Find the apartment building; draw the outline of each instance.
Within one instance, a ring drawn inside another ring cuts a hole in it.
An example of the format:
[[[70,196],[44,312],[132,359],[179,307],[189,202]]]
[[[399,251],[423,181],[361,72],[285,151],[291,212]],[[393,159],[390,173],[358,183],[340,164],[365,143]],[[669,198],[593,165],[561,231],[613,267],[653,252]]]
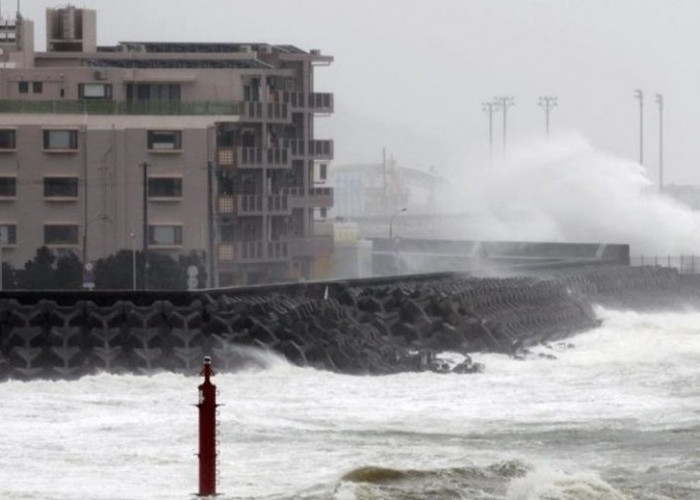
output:
[[[97,46],[97,12],[70,6],[46,11],[46,52],[35,52],[32,20],[0,20],[0,237],[3,259],[18,267],[33,256],[37,248],[45,244],[57,254],[74,251],[86,264],[122,249],[136,248],[175,254],[199,252],[208,263],[211,287],[325,277],[331,272],[332,236],[318,234],[319,222],[333,203],[333,191],[323,185],[333,150],[333,141],[314,138],[314,118],[333,113],[333,94],[314,92],[314,68],[332,63],[333,59],[317,50],[304,51],[290,45],[224,43],[122,42],[114,46]]]

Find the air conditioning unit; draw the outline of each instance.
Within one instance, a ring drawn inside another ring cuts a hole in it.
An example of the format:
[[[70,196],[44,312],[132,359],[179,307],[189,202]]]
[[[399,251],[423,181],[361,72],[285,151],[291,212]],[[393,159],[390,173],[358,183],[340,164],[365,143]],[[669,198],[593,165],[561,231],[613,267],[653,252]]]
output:
[[[240,52],[248,53],[252,52],[252,47],[249,45],[241,45],[240,48]]]
[[[310,52],[311,55],[320,56],[321,54],[321,50],[319,49],[311,49]]]
[[[99,81],[106,80],[108,79],[107,70],[105,69],[96,69],[94,73],[94,78]]]

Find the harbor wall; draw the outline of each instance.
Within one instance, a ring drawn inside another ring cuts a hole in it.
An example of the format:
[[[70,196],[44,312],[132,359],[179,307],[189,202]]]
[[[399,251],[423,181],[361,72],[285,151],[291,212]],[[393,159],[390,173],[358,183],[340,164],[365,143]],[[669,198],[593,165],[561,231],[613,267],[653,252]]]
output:
[[[555,268],[499,278],[446,273],[184,292],[7,292],[0,295],[0,379],[73,378],[98,371],[144,373],[164,370],[195,374],[204,355],[212,356],[218,370],[235,370],[254,360],[248,348],[259,348],[274,352],[297,364],[351,374],[382,374],[426,369],[425,352],[457,351],[464,354],[487,351],[516,355],[532,345],[556,341],[599,326],[593,304],[641,310],[652,308],[696,307],[698,302],[696,286],[670,268],[599,265]]]

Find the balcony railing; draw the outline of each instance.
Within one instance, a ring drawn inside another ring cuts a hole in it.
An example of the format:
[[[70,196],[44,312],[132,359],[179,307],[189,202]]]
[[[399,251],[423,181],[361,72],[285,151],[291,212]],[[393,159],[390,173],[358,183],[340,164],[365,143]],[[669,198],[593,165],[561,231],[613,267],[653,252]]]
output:
[[[333,140],[310,140],[309,143],[309,156],[315,159],[322,160],[331,160],[333,157]]]
[[[242,111],[242,103],[230,101],[122,101],[100,100],[0,100],[0,113],[72,114],[113,115],[239,115]]]
[[[287,104],[283,103],[267,102],[248,101],[243,103],[243,116],[246,121],[261,121],[263,120],[281,122],[288,122],[290,119],[290,114]]]
[[[334,95],[331,93],[310,93],[309,96],[308,106],[312,109],[313,112],[320,113],[334,113]]]
[[[276,194],[289,196],[289,204],[291,208],[301,208],[306,207],[310,208],[333,207],[333,188],[327,187],[321,187],[309,188],[307,192],[301,187],[291,187],[287,188],[274,189],[274,193]]]
[[[289,151],[284,148],[267,148],[240,147],[236,148],[220,148],[218,152],[219,162],[219,166],[226,166],[242,168],[255,168],[264,166],[269,167],[286,167],[290,166],[290,158]]]
[[[223,243],[219,245],[219,261],[222,263],[233,263],[242,262],[247,263],[254,262],[277,261],[282,261],[287,259],[289,255],[288,243],[285,241],[243,241],[239,242]]]
[[[288,202],[288,196],[279,194],[274,194],[265,196],[257,195],[225,195],[219,196],[218,203],[219,214],[226,215],[256,215],[271,214],[286,215],[291,213],[291,208]]]
[[[296,110],[308,108],[317,113],[332,113],[334,108],[334,95],[331,93],[311,93],[280,91],[272,91],[271,96],[281,102]]]
[[[291,155],[296,157],[308,155],[314,159],[323,160],[332,160],[334,152],[333,141],[331,140],[312,140],[306,141],[302,139],[284,139],[282,143],[284,147],[289,149]]]

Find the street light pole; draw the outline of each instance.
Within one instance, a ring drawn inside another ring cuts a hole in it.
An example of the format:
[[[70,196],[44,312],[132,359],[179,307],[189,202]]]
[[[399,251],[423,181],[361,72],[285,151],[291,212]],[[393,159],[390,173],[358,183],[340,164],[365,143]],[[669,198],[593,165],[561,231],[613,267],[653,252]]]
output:
[[[664,183],[663,176],[663,109],[664,103],[662,94],[656,94],[656,102],[658,103],[659,113],[659,191],[663,192]]]
[[[148,270],[149,266],[148,257],[148,238],[149,234],[148,221],[148,169],[149,163],[145,161],[141,164],[143,170],[143,214],[142,212],[143,220],[143,270],[142,274],[143,290],[148,290]]]
[[[503,152],[505,153],[507,146],[507,114],[508,108],[514,105],[514,97],[510,96],[499,96],[494,98],[494,102],[498,105],[499,109],[501,109],[503,117]]]
[[[553,108],[557,106],[557,96],[541,96],[538,100],[538,105],[544,110],[545,114],[545,121],[546,135],[547,141],[549,141],[550,135],[550,113]]]
[[[489,145],[489,149],[490,159],[493,159],[493,113],[499,109],[499,105],[493,101],[488,102],[482,102],[482,110],[488,114]]]
[[[644,95],[642,90],[638,89],[634,92],[634,97],[639,100],[639,163],[643,166],[643,111]]]
[[[407,208],[406,209],[405,207],[398,210],[390,217],[389,230],[389,238],[390,240],[393,236],[393,222],[395,217],[401,213],[406,212]]]
[[[135,234],[132,230],[130,233],[132,252],[132,289],[134,292],[137,288],[137,282],[136,257]]]

